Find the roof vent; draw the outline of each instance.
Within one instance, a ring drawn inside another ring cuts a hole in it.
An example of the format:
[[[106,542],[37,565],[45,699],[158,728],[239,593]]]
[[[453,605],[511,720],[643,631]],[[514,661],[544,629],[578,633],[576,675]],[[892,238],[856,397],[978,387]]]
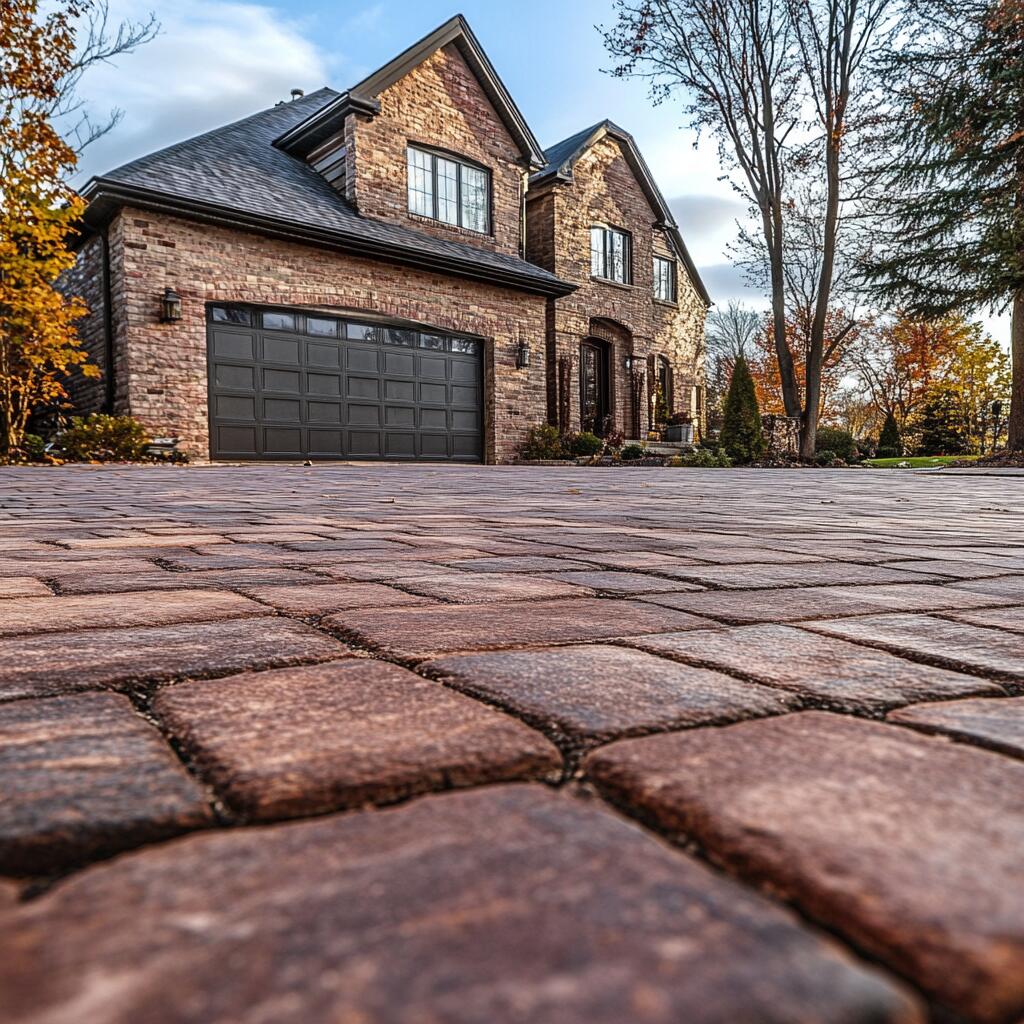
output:
[[[290,92],[291,98],[293,101],[301,99],[304,95],[304,90],[297,88],[293,88]]]

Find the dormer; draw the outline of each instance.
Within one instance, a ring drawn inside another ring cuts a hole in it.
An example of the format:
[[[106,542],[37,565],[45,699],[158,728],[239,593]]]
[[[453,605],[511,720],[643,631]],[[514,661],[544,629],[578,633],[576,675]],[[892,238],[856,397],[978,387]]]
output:
[[[544,166],[545,158],[530,129],[463,17],[456,16],[275,141],[275,146],[309,163],[364,216],[397,222],[425,233],[513,254],[522,251],[522,205],[528,175]]]

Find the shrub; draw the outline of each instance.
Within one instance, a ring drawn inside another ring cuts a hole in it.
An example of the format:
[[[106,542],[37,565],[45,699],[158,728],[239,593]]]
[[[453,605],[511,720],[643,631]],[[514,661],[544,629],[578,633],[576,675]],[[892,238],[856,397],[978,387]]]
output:
[[[717,450],[698,448],[681,455],[676,464],[683,467],[694,468],[727,468],[732,465],[732,461],[726,453]]]
[[[36,461],[40,461],[44,459],[46,454],[46,443],[43,438],[36,434],[29,433],[25,433],[22,437],[20,449],[29,460]]]
[[[876,454],[880,458],[889,458],[900,457],[903,453],[903,444],[896,421],[893,415],[890,411],[886,416],[879,439]]]
[[[566,455],[561,437],[557,428],[546,424],[530,427],[526,440],[519,447],[519,457],[528,461],[555,460],[564,459]]]
[[[646,454],[646,448],[640,444],[632,443],[621,448],[620,457],[623,461],[635,461],[643,458]]]
[[[836,452],[828,449],[816,452],[814,462],[820,466],[829,466],[838,461],[842,462]]]
[[[67,459],[75,461],[136,461],[147,457],[146,447],[150,444],[150,439],[144,427],[132,417],[92,414],[85,417],[73,417],[70,428],[58,437],[58,444]]]
[[[623,432],[619,431],[612,431],[607,433],[604,439],[605,448],[609,450],[616,450],[621,448],[625,441],[625,436]]]
[[[721,440],[722,446],[732,461],[741,464],[755,461],[764,454],[767,446],[762,432],[761,421],[754,385],[745,359],[741,355],[736,360],[725,403]]]
[[[840,458],[847,462],[855,462],[859,453],[855,440],[852,434],[848,431],[836,428],[823,427],[817,431],[816,440],[816,454],[819,452],[830,451]]]
[[[604,441],[593,433],[585,431],[565,436],[564,445],[574,457],[589,457],[599,454],[604,448]]]

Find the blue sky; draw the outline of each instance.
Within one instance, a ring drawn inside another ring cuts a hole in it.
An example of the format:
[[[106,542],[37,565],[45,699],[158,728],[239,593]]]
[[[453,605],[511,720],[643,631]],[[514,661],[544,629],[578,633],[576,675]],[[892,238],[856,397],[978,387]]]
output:
[[[143,154],[285,100],[293,86],[310,91],[325,85],[344,90],[459,11],[464,14],[544,147],[608,116],[634,134],[679,222],[688,245],[716,304],[735,298],[764,307],[764,297],[748,289],[729,261],[728,248],[747,206],[728,185],[714,145],[705,141],[695,150],[693,133],[682,127],[679,102],[653,106],[642,82],[618,79],[602,72],[611,64],[596,26],[613,22],[612,0],[517,0],[423,0],[294,0],[286,4],[222,0],[110,0],[112,18],[144,18],[152,9],[163,26],[158,39],[113,65],[95,69],[82,90],[97,113],[116,106],[125,111],[121,125],[87,152],[80,171],[82,180]],[[1001,341],[1009,336],[1005,318],[986,322]]]

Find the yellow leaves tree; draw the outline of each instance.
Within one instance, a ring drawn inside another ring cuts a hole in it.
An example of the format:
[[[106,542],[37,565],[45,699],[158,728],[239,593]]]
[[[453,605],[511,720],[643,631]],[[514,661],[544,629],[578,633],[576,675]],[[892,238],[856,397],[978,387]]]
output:
[[[40,16],[38,0],[0,0],[0,293],[0,453],[18,449],[33,410],[66,400],[64,378],[74,367],[87,376],[98,376],[99,370],[88,363],[76,333],[76,323],[87,311],[82,300],[63,296],[55,287],[58,276],[72,267],[76,258],[70,247],[84,204],[66,182],[77,161],[75,150],[61,138],[51,119],[76,64],[74,23],[91,5],[87,2],[64,2]]]

